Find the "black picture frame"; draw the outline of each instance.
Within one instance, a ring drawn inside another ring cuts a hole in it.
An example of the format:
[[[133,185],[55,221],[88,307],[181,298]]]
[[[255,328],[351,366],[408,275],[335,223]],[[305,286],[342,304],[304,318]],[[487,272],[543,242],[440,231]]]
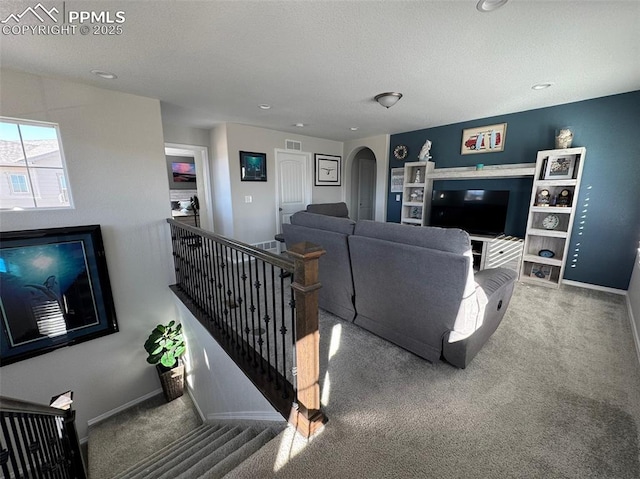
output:
[[[267,182],[267,173],[266,154],[264,153],[240,151],[240,169],[241,181],[252,181]]]
[[[109,278],[100,225],[80,226],[20,231],[0,232],[0,367],[61,348],[118,332],[118,326]]]
[[[166,155],[167,170],[170,189],[184,189],[193,190],[197,189],[197,178],[195,160],[193,157],[176,156]]]
[[[314,186],[341,186],[341,156],[320,154],[314,154],[315,164],[315,179]]]

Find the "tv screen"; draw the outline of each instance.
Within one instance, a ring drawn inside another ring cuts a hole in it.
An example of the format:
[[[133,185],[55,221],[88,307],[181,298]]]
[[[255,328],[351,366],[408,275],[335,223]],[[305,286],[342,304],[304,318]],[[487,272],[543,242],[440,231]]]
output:
[[[462,229],[471,234],[486,235],[496,235],[504,233],[509,199],[509,191],[489,190],[434,190],[432,196],[430,222],[431,226],[458,228]]]

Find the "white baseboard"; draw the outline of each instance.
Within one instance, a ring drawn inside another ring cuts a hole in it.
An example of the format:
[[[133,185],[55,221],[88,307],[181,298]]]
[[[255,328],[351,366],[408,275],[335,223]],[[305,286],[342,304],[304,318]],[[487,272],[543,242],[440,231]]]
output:
[[[125,410],[157,395],[162,393],[162,389],[160,388],[143,396],[128,402],[118,407],[96,417],[88,420],[87,424],[90,428],[93,425],[105,420]]]
[[[191,399],[193,404],[197,411],[200,418],[201,418],[202,422],[206,422],[206,417],[203,412],[196,400],[193,391],[188,383],[185,379],[185,383],[186,389]]]
[[[635,345],[639,363],[640,363],[640,333],[637,328],[635,319],[630,299],[627,294],[627,306],[630,320],[631,324],[632,335]]]
[[[206,420],[242,420],[279,422],[283,422],[284,420],[283,416],[278,413],[272,412],[240,411],[238,412],[214,413],[207,415]]]
[[[577,281],[569,280],[563,280],[562,283],[563,285],[567,285],[589,289],[591,289],[621,295],[627,295],[627,291],[619,289],[601,286]]]

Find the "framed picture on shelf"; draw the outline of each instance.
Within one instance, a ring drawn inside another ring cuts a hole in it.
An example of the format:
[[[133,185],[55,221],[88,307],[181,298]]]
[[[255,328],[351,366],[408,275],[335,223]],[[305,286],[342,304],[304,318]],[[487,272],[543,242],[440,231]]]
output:
[[[546,280],[550,280],[552,267],[549,265],[534,263],[531,269],[530,277]]]
[[[341,186],[341,157],[339,156],[319,154],[314,154],[315,162],[315,186]]]
[[[544,179],[572,179],[575,167],[576,155],[564,155],[566,156],[549,157],[546,164]]]
[[[267,182],[266,154],[253,152],[240,151],[240,165],[241,181],[254,181]]]
[[[390,192],[394,193],[403,192],[404,174],[404,168],[391,168],[391,179]]]
[[[506,135],[507,123],[498,124],[468,129],[464,129],[462,136],[461,154],[471,154],[497,152],[503,151]]]

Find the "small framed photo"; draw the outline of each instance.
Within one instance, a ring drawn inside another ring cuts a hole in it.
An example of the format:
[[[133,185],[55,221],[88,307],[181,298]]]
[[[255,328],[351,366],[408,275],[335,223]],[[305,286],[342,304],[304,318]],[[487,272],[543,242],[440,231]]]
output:
[[[572,179],[575,167],[576,155],[563,155],[565,156],[549,157],[546,166],[544,179]]]
[[[337,156],[320,154],[314,154],[315,162],[315,186],[341,186],[341,157]]]
[[[240,167],[241,181],[254,181],[267,182],[266,154],[253,152],[240,151]]]
[[[470,154],[487,153],[503,151],[506,135],[507,123],[498,124],[468,129],[464,129],[462,136],[461,155]]]
[[[390,192],[394,193],[403,192],[404,176],[404,168],[400,167],[401,168],[391,168],[391,179]]]
[[[530,277],[536,278],[544,280],[550,280],[551,276],[551,271],[552,267],[549,265],[534,263],[531,270]]]

